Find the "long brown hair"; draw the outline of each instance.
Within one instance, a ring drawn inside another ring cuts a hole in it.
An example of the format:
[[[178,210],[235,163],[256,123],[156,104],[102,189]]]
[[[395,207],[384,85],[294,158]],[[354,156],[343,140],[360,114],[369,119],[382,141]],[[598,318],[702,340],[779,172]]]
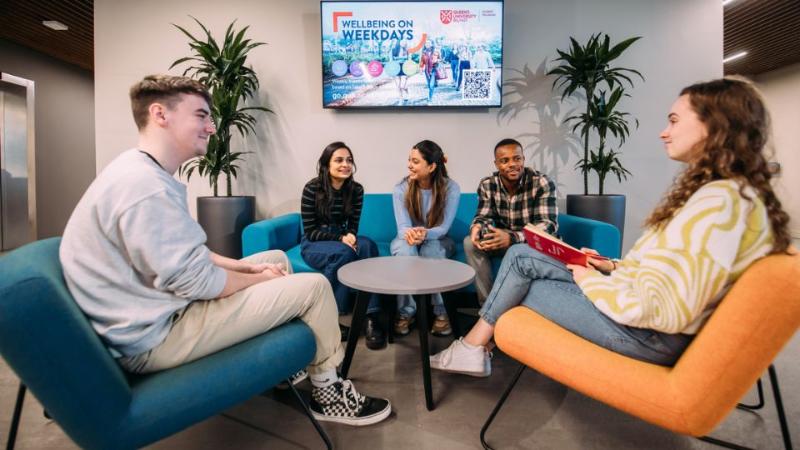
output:
[[[725,78],[692,85],[683,89],[679,95],[688,95],[691,107],[707,130],[707,137],[697,144],[696,151],[698,155],[679,176],[657,208],[650,215],[644,224],[649,227],[662,228],[698,189],[709,182],[722,179],[731,179],[738,182],[742,197],[749,199],[743,190],[750,185],[765,204],[774,236],[772,253],[785,252],[792,241],[788,229],[789,216],[783,209],[770,184],[771,174],[767,166],[766,145],[769,135],[769,116],[763,100],[753,85],[746,80]]]
[[[422,212],[422,193],[417,181],[413,181],[406,177],[408,187],[405,197],[405,206],[414,222],[419,223],[424,223],[427,228],[435,227],[443,222],[448,182],[448,176],[445,164],[446,159],[442,150],[435,142],[428,140],[423,140],[412,148],[418,150],[422,157],[429,165],[436,163],[436,167],[431,174],[432,203],[429,212],[423,221]]]
[[[334,194],[329,172],[330,166],[330,161],[335,151],[343,148],[347,150],[351,158],[353,158],[352,151],[344,142],[336,141],[325,147],[317,163],[317,180],[319,184],[319,188],[316,192],[315,199],[315,213],[322,221],[330,223],[331,219],[330,209],[333,204],[333,198]],[[349,217],[352,210],[352,194],[354,186],[353,174],[356,172],[356,165],[353,159],[351,176],[346,179],[340,189],[343,200],[344,216]]]

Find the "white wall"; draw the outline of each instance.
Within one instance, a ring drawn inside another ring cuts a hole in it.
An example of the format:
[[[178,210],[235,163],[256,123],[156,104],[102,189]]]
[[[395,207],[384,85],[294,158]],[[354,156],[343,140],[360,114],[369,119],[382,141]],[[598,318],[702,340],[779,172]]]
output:
[[[334,111],[321,109],[319,6],[318,0],[279,0],[258,3],[246,0],[229,0],[222,8],[219,3],[186,0],[122,2],[99,0],[95,1],[95,75],[97,167],[100,171],[111,159],[137,141],[128,106],[127,89],[146,74],[165,71],[174,60],[189,53],[185,37],[169,24],[175,23],[195,29],[189,15],[193,15],[219,35],[234,18],[240,26],[251,25],[250,37],[270,44],[253,50],[251,61],[263,84],[259,101],[277,112],[260,120],[257,134],[239,147],[256,153],[248,156],[245,170],[236,183],[236,192],[257,195],[258,214],[263,217],[298,210],[302,185],[313,176],[317,157],[327,143],[342,139],[353,148],[359,168],[357,178],[369,192],[388,192],[404,174],[408,149],[425,137],[439,143],[449,156],[448,170],[464,191],[475,190],[478,180],[492,171],[492,147],[501,137],[516,137],[526,144],[529,163],[555,176],[563,194],[582,192],[582,177],[572,169],[578,157],[559,122],[572,107],[554,100],[550,90],[551,80],[543,76],[542,64],[554,58],[556,48],[567,48],[570,35],[582,41],[595,32],[608,32],[615,41],[635,35],[644,36],[618,61],[622,65],[640,70],[648,80],[633,90],[625,106],[642,123],[624,147],[624,162],[635,177],[622,185],[610,181],[605,192],[626,194],[629,198],[624,248],[628,248],[639,234],[639,225],[671,181],[678,167],[667,159],[658,140],[668,109],[681,87],[693,82],[718,77],[722,75],[722,8],[719,0],[679,0],[667,2],[632,0],[505,1],[505,80],[516,75],[508,69],[532,69],[524,104],[519,94],[506,97],[504,109],[445,111]],[[189,190],[194,196],[209,193],[207,186],[193,180]]]
[[[800,238],[800,185],[800,177],[797,172],[800,167],[800,103],[800,63],[794,65],[759,75],[755,80],[763,93],[771,114],[773,134],[772,144],[775,154],[775,160],[781,164],[782,172],[776,179],[776,186],[779,197],[784,207],[791,217],[790,227],[793,237]]]

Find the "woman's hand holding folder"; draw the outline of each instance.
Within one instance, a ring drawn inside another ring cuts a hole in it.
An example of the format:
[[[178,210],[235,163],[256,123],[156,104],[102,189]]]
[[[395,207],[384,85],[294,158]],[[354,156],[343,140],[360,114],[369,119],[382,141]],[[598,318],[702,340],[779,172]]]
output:
[[[589,264],[597,270],[601,272],[608,273],[616,269],[616,264],[611,260],[607,257],[601,255],[595,250],[590,248],[582,247],[581,251],[588,255],[587,262]]]

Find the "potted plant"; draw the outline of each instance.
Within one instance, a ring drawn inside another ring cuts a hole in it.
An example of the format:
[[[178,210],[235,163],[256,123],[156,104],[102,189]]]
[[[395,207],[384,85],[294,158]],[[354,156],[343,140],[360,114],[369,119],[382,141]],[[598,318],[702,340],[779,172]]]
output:
[[[176,60],[169,68],[185,63],[189,64],[182,74],[195,78],[208,88],[212,98],[211,115],[216,127],[216,132],[209,140],[206,154],[189,161],[179,169],[179,174],[187,176],[187,182],[195,171],[202,176],[207,176],[213,192],[212,197],[198,197],[197,202],[198,221],[208,236],[207,244],[210,249],[226,256],[237,258],[241,257],[241,233],[244,227],[253,222],[255,217],[255,198],[251,196],[232,196],[232,179],[237,176],[238,163],[245,152],[231,151],[231,142],[234,129],[243,137],[255,132],[256,120],[251,111],[273,112],[266,108],[258,106],[239,106],[258,92],[259,82],[254,70],[245,63],[250,50],[263,44],[244,37],[249,26],[237,31],[233,29],[235,21],[228,26],[221,47],[201,22],[193,17],[205,35],[203,39],[199,39],[180,26],[172,24],[188,37],[192,55]],[[226,196],[218,196],[218,184],[222,174],[226,180]]]
[[[645,79],[637,70],[612,66],[612,62],[641,37],[630,38],[612,46],[608,35],[599,33],[591,36],[584,46],[572,38],[569,52],[558,50],[560,65],[550,70],[547,74],[556,76],[552,87],[562,89],[562,101],[576,93],[584,95],[586,102],[585,112],[566,118],[567,122],[573,125],[573,133],[579,130],[583,143],[583,156],[575,166],[583,173],[584,191],[582,195],[571,194],[567,195],[567,213],[612,223],[623,233],[625,214],[625,195],[609,195],[604,193],[604,183],[608,174],[613,174],[621,181],[631,174],[619,160],[620,151],[611,147],[608,139],[610,135],[617,139],[619,147],[623,144],[630,133],[630,114],[617,109],[620,100],[628,95],[625,91],[625,84],[633,88],[632,74]],[[599,187],[597,195],[589,195],[589,172],[595,172],[598,177]],[[590,148],[590,138],[596,134],[596,148]],[[633,119],[637,128],[639,120]]]

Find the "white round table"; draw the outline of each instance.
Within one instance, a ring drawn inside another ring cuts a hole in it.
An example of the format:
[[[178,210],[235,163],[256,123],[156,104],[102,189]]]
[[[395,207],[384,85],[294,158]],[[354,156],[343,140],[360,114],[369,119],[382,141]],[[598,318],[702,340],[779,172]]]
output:
[[[474,269],[468,265],[454,260],[425,258],[416,256],[387,256],[364,259],[347,264],[338,270],[337,275],[340,282],[349,287],[358,290],[351,327],[342,368],[342,377],[347,376],[366,312],[369,293],[391,295],[414,294],[418,302],[417,317],[419,329],[421,356],[427,409],[434,410],[430,377],[430,368],[428,338],[428,318],[427,307],[432,294],[451,291],[469,285],[475,277]],[[455,322],[456,317],[450,313],[451,324]]]

